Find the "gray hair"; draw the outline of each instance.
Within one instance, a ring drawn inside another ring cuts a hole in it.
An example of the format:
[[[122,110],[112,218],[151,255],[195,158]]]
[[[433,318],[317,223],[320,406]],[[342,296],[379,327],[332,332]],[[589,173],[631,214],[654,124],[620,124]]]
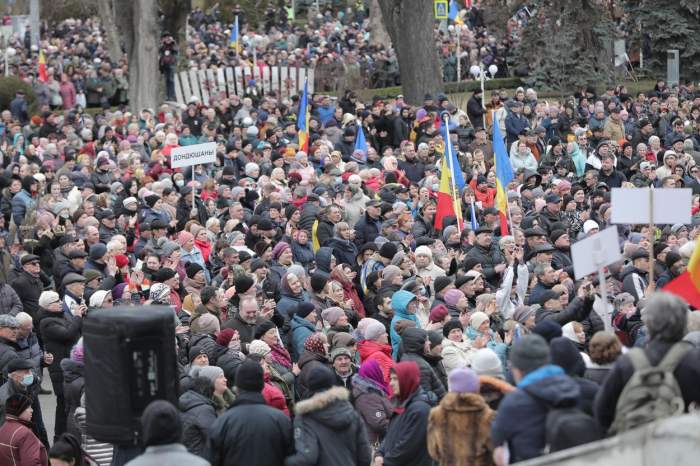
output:
[[[667,342],[676,342],[681,340],[686,333],[688,322],[688,308],[685,302],[673,295],[665,292],[656,292],[649,297],[646,301],[642,317],[648,331],[650,339],[657,339]]]
[[[510,242],[515,243],[515,241],[514,236],[510,235],[508,235],[501,237],[501,238],[498,242],[499,248],[502,249],[505,247],[506,243]]]
[[[33,322],[32,316],[25,312],[19,312],[15,317],[15,318],[20,325],[23,323],[28,322]]]

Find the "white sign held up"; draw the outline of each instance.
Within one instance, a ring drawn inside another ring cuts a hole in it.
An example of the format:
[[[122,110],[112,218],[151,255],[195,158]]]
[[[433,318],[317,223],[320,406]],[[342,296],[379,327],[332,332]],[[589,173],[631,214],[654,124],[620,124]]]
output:
[[[572,260],[576,279],[579,279],[597,271],[599,267],[600,269],[618,261],[622,260],[618,240],[617,227],[612,226],[587,238],[574,243],[571,247]]]
[[[188,166],[213,163],[216,161],[216,150],[217,144],[214,142],[200,144],[177,147],[171,151],[171,168],[180,168]]]
[[[660,224],[691,224],[692,190],[687,188],[681,189],[653,189],[651,195],[648,188],[614,188],[611,192],[611,203],[612,209],[611,222],[615,224],[647,224],[651,223]]]

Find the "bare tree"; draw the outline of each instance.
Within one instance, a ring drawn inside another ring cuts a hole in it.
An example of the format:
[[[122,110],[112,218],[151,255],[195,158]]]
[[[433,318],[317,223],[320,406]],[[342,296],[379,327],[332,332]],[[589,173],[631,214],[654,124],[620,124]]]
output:
[[[111,61],[117,63],[122,58],[121,41],[115,19],[113,0],[97,0],[97,6],[102,25],[105,30],[107,38],[108,52]]]
[[[158,67],[159,57],[159,42],[158,5],[157,0],[117,0],[118,22],[129,61],[129,101],[131,109],[136,112],[146,108],[156,108],[159,97],[159,89],[160,75]]]
[[[369,33],[370,31],[369,41],[372,46],[382,45],[388,48],[391,46],[391,39],[384,23],[380,6],[379,5],[379,0],[369,0]]]
[[[434,33],[434,23],[433,2],[422,0],[378,0],[386,27],[396,51],[401,75],[402,90],[407,102],[413,104],[422,103],[424,93],[436,93],[442,90],[442,79]]]

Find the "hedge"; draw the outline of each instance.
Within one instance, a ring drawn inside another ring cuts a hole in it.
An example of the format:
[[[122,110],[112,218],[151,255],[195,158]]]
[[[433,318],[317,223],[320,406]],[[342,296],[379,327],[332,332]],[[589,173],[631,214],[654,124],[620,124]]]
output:
[[[11,101],[15,98],[17,91],[22,90],[24,91],[29,110],[29,114],[35,113],[37,110],[35,103],[36,97],[31,85],[14,76],[3,77],[0,77],[0,109],[9,109]]]

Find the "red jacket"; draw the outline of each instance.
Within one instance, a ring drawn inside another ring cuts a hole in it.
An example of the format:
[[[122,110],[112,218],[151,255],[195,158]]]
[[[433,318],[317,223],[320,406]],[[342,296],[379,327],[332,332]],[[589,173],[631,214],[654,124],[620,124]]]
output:
[[[0,428],[0,464],[5,465],[28,466],[44,466],[48,465],[48,455],[45,447],[32,431],[30,424],[11,415],[7,415],[4,423]]]
[[[363,340],[358,343],[358,349],[361,359],[361,363],[373,359],[377,361],[383,372],[385,382],[388,384],[390,380],[390,370],[394,367],[395,363],[391,356],[392,354],[392,347],[388,344],[381,344],[373,340]]]
[[[265,383],[262,392],[263,397],[267,405],[274,408],[278,409],[284,412],[287,417],[290,417],[290,415],[286,402],[285,398],[281,390],[269,382],[269,375],[265,375]]]

